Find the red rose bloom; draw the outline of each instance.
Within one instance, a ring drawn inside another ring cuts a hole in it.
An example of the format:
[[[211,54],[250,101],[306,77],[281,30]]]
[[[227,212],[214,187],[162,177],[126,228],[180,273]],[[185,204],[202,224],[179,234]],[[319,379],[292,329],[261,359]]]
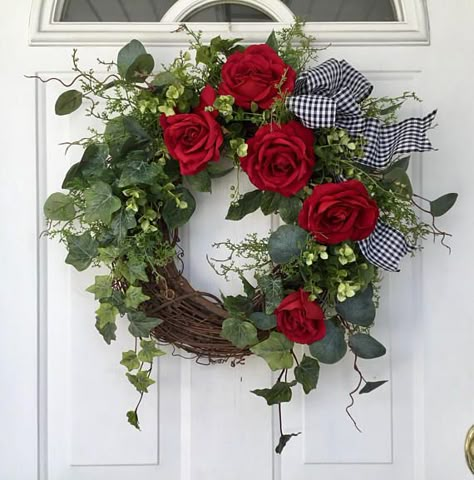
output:
[[[310,232],[317,241],[326,244],[335,244],[348,240],[358,241],[367,238],[374,230],[379,216],[379,210],[375,201],[371,199],[364,185],[359,180],[350,180],[340,183],[328,183],[316,186],[311,195],[304,202],[298,218],[299,225],[304,229]]]
[[[255,135],[248,142],[248,154],[240,160],[242,168],[248,175],[252,183],[261,190],[268,190],[277,192],[287,197],[295,194],[305,186],[312,174],[316,161],[313,148],[314,142],[314,136],[313,132],[296,121],[291,121],[280,126],[274,123],[261,126]]]
[[[286,65],[274,50],[266,44],[248,46],[243,52],[236,52],[229,56],[222,68],[222,80],[218,91],[220,95],[232,95],[235,99],[235,104],[248,110],[253,102],[257,103],[260,109],[268,109],[273,103],[278,94],[277,86],[285,74],[285,79],[281,87],[282,92],[289,92],[293,90],[296,77],[296,73],[290,66]]]
[[[169,116],[162,114],[160,118],[160,124],[163,130],[165,144],[171,156],[179,162],[181,175],[193,175],[203,170],[209,161],[218,161],[220,157],[220,148],[223,142],[223,136],[221,128],[215,117],[215,112],[208,112],[204,110],[206,106],[212,105],[215,99],[215,91],[208,85],[201,93],[201,102],[192,113],[180,114]]]
[[[309,293],[301,289],[284,298],[275,311],[277,322],[277,329],[287,337],[288,339],[301,344],[310,344],[323,338],[326,333],[325,319],[323,309],[315,302],[309,301]]]

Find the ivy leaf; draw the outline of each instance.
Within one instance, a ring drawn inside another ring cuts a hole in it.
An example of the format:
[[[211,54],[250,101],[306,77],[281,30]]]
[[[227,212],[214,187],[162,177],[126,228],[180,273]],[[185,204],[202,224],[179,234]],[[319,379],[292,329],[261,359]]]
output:
[[[211,192],[212,188],[211,176],[208,171],[202,169],[202,171],[194,175],[183,176],[188,182],[192,189],[199,192]]]
[[[156,178],[160,172],[160,167],[155,163],[149,163],[145,155],[141,159],[128,162],[126,164],[122,171],[119,181],[118,186],[122,188],[133,185],[142,184],[151,185],[156,182]],[[134,158],[138,158],[137,154]]]
[[[251,299],[255,296],[256,290],[254,286],[242,275],[241,274],[240,278],[243,285],[244,293],[246,294],[249,299]]]
[[[118,309],[110,303],[105,302],[100,304],[99,308],[95,312],[98,323],[97,327],[100,329],[104,327],[105,325],[110,324],[115,324],[116,317],[119,313]]]
[[[294,381],[290,382],[286,382],[278,381],[272,388],[268,389],[260,389],[252,390],[251,392],[258,396],[265,398],[269,406],[287,402],[291,401],[292,395],[291,387],[293,387],[298,382]]]
[[[350,336],[349,339],[349,346],[354,354],[361,358],[368,359],[378,358],[386,354],[386,348],[379,342],[368,334],[358,333]]]
[[[343,358],[347,351],[347,346],[343,328],[337,325],[331,320],[325,320],[326,330],[326,335],[320,340],[311,344],[309,348],[311,355],[316,358],[322,363],[329,364],[334,364]]]
[[[283,221],[287,224],[294,224],[302,207],[302,200],[297,197],[293,196],[294,197],[283,197],[280,202],[279,209],[279,214]]]
[[[301,434],[301,432],[298,433],[288,434],[284,434],[280,436],[279,442],[276,448],[275,447],[275,452],[280,455],[288,442],[292,437],[295,437]]]
[[[150,299],[150,297],[144,294],[141,287],[137,287],[132,285],[128,287],[125,296],[125,306],[130,309],[135,309],[142,303]]]
[[[255,354],[263,358],[268,364],[273,371],[281,369],[287,369],[293,367],[293,357],[291,351],[293,346],[293,342],[287,339],[283,334],[276,332],[271,332],[268,339],[253,346],[250,350]]]
[[[255,312],[250,315],[249,319],[258,329],[263,330],[270,330],[276,327],[276,315],[269,315],[263,312]]]
[[[81,172],[86,178],[99,177],[102,173],[106,166],[106,162],[109,154],[109,150],[107,144],[91,144],[85,149],[80,162],[79,163],[81,167]]]
[[[131,284],[134,284],[137,280],[144,281],[148,281],[148,276],[146,270],[147,265],[143,259],[137,257],[133,257],[126,261],[121,261],[118,265],[118,270],[123,277]]]
[[[294,372],[297,382],[301,384],[306,395],[311,391],[316,388],[318,381],[320,368],[319,364],[317,360],[308,356],[304,355],[302,360],[299,365],[295,368]]]
[[[116,340],[116,336],[115,333],[117,329],[117,327],[115,323],[108,323],[100,328],[99,324],[99,320],[97,320],[95,325],[97,329],[104,339],[106,343],[110,345],[113,340]]]
[[[278,278],[276,279],[269,275],[267,276],[259,276],[257,279],[258,284],[264,295],[265,299],[265,313],[269,315],[273,314],[275,310],[281,302],[283,298],[283,287],[282,280]]]
[[[51,220],[60,221],[68,221],[74,219],[75,215],[74,199],[60,192],[57,192],[50,195],[46,201],[44,205],[44,213],[47,219]]]
[[[98,300],[112,296],[112,278],[108,275],[100,275],[95,277],[95,283],[87,288],[86,291],[94,294],[96,300]]]
[[[274,30],[273,29],[266,41],[266,44],[272,48],[277,54],[278,52],[278,41]]]
[[[181,200],[187,204],[186,208],[179,208],[174,199],[168,199],[165,203],[162,210],[163,218],[170,230],[173,230],[184,225],[188,222],[195,210],[196,206],[195,200],[191,193],[185,188],[175,189],[180,195]]]
[[[160,318],[148,317],[143,312],[139,311],[140,312],[129,312],[127,315],[130,322],[129,328],[129,332],[135,337],[148,337],[153,329],[163,322]]]
[[[247,215],[256,211],[260,206],[262,197],[262,193],[259,189],[251,192],[245,193],[237,202],[230,205],[226,218],[228,220],[238,221],[242,219]]]
[[[140,344],[141,348],[140,352],[138,354],[138,358],[141,362],[152,363],[154,358],[160,356],[165,355],[165,352],[157,348],[156,347],[156,342],[153,340],[141,340]]]
[[[123,352],[122,355],[122,359],[120,363],[121,364],[126,367],[128,371],[131,371],[139,368],[140,366],[140,362],[134,350],[128,350],[130,351]]]
[[[78,271],[82,271],[88,268],[98,253],[98,244],[96,240],[92,238],[90,232],[86,232],[78,236],[74,235],[69,236],[67,240],[68,255],[65,260],[66,263],[75,267]]]
[[[276,192],[268,191],[264,191],[262,195],[261,206],[262,213],[265,215],[268,215],[275,212],[279,209],[280,203],[284,197]]]
[[[353,324],[367,327],[371,325],[374,321],[376,313],[376,309],[373,300],[373,288],[371,284],[369,284],[366,289],[352,297],[345,300],[345,301],[336,303],[336,311],[341,315],[343,319]]]
[[[430,210],[431,214],[435,217],[439,217],[443,215],[449,211],[457,201],[458,195],[457,193],[449,193],[440,197],[435,200],[430,202]]]
[[[366,382],[366,383],[363,388],[359,391],[359,394],[362,394],[369,393],[374,390],[386,383],[387,383],[387,380],[382,380],[384,381]]]
[[[73,112],[78,109],[81,105],[83,96],[81,92],[77,90],[68,90],[60,95],[56,101],[55,106],[55,111],[56,115],[61,116],[69,114]]]
[[[224,308],[230,313],[238,317],[242,314],[244,315],[248,315],[252,312],[253,306],[251,300],[247,297],[240,295],[235,296],[227,296],[223,298]]]
[[[222,329],[221,336],[230,342],[238,348],[244,348],[250,345],[253,345],[258,342],[257,331],[255,327],[252,323],[235,318],[230,317],[230,318],[225,319],[222,325]]]
[[[121,205],[120,199],[112,194],[111,186],[103,182],[99,181],[94,184],[90,189],[85,190],[84,195],[86,205],[84,218],[87,223],[92,223],[96,221],[101,221],[105,224],[110,225],[112,213],[120,209]]]
[[[140,371],[136,374],[132,374],[127,372],[126,375],[129,380],[139,393],[148,393],[148,388],[156,382],[153,379],[149,378],[148,373],[144,371]]]
[[[137,223],[135,217],[135,213],[122,207],[113,217],[111,224],[111,230],[116,239],[119,244],[127,237],[128,230],[136,227]]]
[[[131,136],[136,137],[140,141],[144,143],[149,142],[153,139],[151,137],[149,134],[134,117],[127,116],[122,117],[123,125],[125,129]],[[139,151],[133,152],[141,156],[146,153],[144,151],[138,150]]]
[[[269,255],[274,263],[279,264],[283,264],[287,263],[300,255],[306,243],[307,237],[307,232],[298,226],[294,225],[284,225],[279,227],[276,231],[272,233],[269,239],[268,246]]]
[[[135,410],[131,410],[126,413],[127,417],[127,421],[138,430],[140,430],[140,429],[137,412]]]

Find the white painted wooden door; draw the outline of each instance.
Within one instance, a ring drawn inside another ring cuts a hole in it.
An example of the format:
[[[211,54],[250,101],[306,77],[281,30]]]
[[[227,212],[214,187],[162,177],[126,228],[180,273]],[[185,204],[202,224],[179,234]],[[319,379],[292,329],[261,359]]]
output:
[[[79,137],[87,125],[79,114],[60,119],[54,116],[53,105],[60,88],[25,79],[22,75],[40,73],[68,78],[70,51],[76,34],[84,40],[84,31],[76,25],[63,46],[37,42],[39,46],[28,46],[29,1],[1,2],[0,50],[2,61],[0,80],[1,129],[0,198],[2,225],[0,232],[1,298],[0,369],[3,389],[0,398],[0,480],[242,480],[329,480],[468,480],[472,477],[465,464],[463,449],[464,435],[474,420],[474,331],[471,284],[474,192],[471,180],[473,143],[474,5],[471,0],[427,1],[431,45],[407,41],[400,25],[375,45],[368,42],[378,34],[357,26],[354,44],[339,25],[341,40],[323,54],[347,59],[374,82],[377,96],[415,90],[425,101],[406,110],[405,114],[419,114],[437,106],[439,127],[429,135],[439,150],[413,159],[414,186],[428,198],[451,190],[460,192],[460,203],[443,221],[443,227],[453,233],[452,255],[428,241],[422,254],[414,261],[405,260],[402,273],[387,276],[375,333],[390,347],[387,357],[364,364],[367,378],[390,378],[390,383],[368,396],[358,398],[353,411],[364,433],[357,433],[343,411],[355,380],[348,360],[322,369],[319,389],[306,398],[299,396],[284,411],[287,430],[304,432],[290,442],[282,457],[272,454],[276,436],[274,413],[248,390],[271,385],[271,375],[261,359],[252,358],[239,368],[226,365],[203,366],[171,355],[159,359],[157,388],[147,397],[142,409],[142,433],[129,428],[123,413],[136,401],[118,363],[121,349],[131,341],[123,334],[114,346],[108,348],[94,330],[94,302],[84,291],[92,276],[77,273],[63,263],[64,252],[61,246],[37,238],[43,226],[41,207],[47,194],[57,189],[69,163],[80,154],[72,151],[65,160],[60,142]],[[224,222],[229,184],[224,179],[211,197],[198,194],[199,208],[184,236],[189,278],[194,284],[212,291],[235,291],[236,285],[225,285],[211,273],[205,258],[215,240],[241,237],[244,231],[268,232],[271,221],[257,214],[237,224]],[[84,66],[98,58],[113,58],[117,48],[99,44],[99,34],[78,52]],[[164,63],[176,54],[176,46],[149,48]],[[119,29],[116,40],[128,35]]]

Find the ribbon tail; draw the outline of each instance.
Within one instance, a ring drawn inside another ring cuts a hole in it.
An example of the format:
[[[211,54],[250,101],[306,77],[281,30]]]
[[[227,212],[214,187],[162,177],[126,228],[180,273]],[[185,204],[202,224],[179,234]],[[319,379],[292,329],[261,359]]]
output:
[[[287,106],[291,112],[297,116],[305,127],[312,129],[334,126],[336,121],[336,114],[337,106],[335,100],[326,97],[315,95],[298,95],[300,96],[289,97],[286,101]]]
[[[400,271],[400,261],[406,254],[414,250],[414,246],[408,243],[402,233],[390,226],[378,220],[378,222],[375,229],[369,237],[363,240],[358,242],[360,248],[362,253],[369,262],[376,266],[388,271],[396,272]]]

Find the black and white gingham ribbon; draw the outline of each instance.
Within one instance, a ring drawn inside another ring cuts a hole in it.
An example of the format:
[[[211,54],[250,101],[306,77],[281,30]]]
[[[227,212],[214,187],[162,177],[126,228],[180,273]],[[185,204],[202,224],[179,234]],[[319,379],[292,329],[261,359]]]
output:
[[[335,126],[346,130],[353,136],[363,136],[366,141],[363,158],[358,160],[361,164],[378,169],[384,169],[390,164],[395,154],[427,151],[433,149],[425,133],[430,128],[436,114],[436,110],[423,118],[410,118],[396,124],[387,125],[377,119],[364,117],[359,103],[370,95],[373,87],[365,77],[345,61],[331,59],[318,66],[302,73],[297,79],[293,95],[287,99],[287,106],[301,121],[305,126],[312,129]],[[363,254],[373,264],[388,271],[399,271],[399,265],[402,257],[415,248],[407,242],[402,233],[379,220],[375,229],[368,238],[358,242]]]

